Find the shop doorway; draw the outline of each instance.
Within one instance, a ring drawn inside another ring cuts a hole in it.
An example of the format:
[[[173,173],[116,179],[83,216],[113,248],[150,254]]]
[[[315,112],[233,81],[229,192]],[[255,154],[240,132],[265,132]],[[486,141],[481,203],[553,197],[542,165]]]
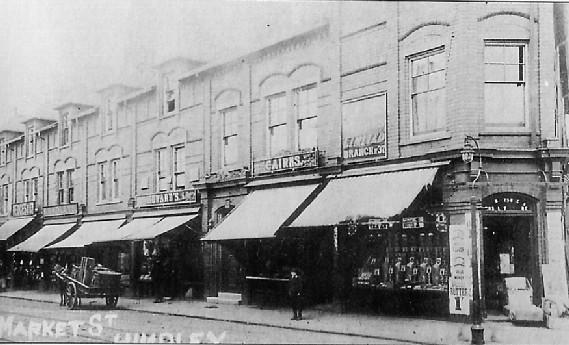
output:
[[[486,305],[486,310],[501,312],[506,302],[506,295],[504,279],[508,277],[525,277],[531,282],[535,281],[534,276],[535,272],[534,265],[536,261],[535,247],[532,243],[533,217],[529,215],[505,215],[493,214],[483,217],[484,230],[483,234],[484,246],[484,269],[483,286]]]

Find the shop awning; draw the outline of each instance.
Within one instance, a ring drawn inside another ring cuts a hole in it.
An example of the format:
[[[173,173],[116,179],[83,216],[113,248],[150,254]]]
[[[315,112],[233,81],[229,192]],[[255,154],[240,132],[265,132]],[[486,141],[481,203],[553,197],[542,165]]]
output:
[[[107,221],[98,221],[84,222],[78,229],[65,239],[47,247],[46,249],[69,248],[76,248],[89,245],[96,241],[105,241],[105,239],[113,237],[115,232],[117,232],[119,227],[125,220],[109,220]]]
[[[37,252],[52,242],[56,240],[66,232],[76,225],[76,223],[69,223],[65,224],[46,225],[37,232],[23,242],[7,250],[9,251],[30,252]]]
[[[0,240],[7,240],[11,236],[31,222],[33,220],[32,216],[27,218],[17,218],[9,220],[0,227]]]
[[[136,218],[121,227],[116,231],[108,235],[110,236],[103,240],[97,240],[93,242],[100,242],[119,241],[131,236],[134,236],[138,233],[146,231],[146,229],[150,228],[162,219],[162,217],[151,217],[147,218]]]
[[[138,240],[151,239],[165,233],[178,227],[190,221],[198,216],[196,212],[195,214],[186,215],[182,216],[172,216],[164,217],[150,226],[135,229],[138,230],[123,237],[122,240]],[[139,218],[141,219],[136,219],[132,222],[138,221],[142,221],[146,219],[154,219],[152,218]]]
[[[290,225],[290,227],[314,227],[335,225],[348,219],[368,218],[387,218],[399,214],[410,205],[425,185],[432,183],[439,167],[392,172],[369,175],[339,178],[332,179],[319,195],[315,199]]]
[[[310,195],[316,188],[316,184],[307,185],[257,190],[248,195],[243,202],[202,240],[208,241],[240,239],[263,238],[269,238],[274,237],[275,233],[292,214]]]

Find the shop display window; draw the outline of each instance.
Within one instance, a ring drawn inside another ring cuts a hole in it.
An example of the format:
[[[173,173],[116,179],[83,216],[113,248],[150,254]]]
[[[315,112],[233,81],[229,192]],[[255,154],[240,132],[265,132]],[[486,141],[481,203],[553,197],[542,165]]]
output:
[[[363,286],[390,289],[403,288],[421,290],[448,290],[449,257],[448,234],[435,217],[422,216],[411,218],[401,218],[385,222],[378,226],[369,221],[368,224],[358,225],[358,242],[363,243],[360,258],[360,265],[356,264],[355,276],[353,282],[354,287]]]

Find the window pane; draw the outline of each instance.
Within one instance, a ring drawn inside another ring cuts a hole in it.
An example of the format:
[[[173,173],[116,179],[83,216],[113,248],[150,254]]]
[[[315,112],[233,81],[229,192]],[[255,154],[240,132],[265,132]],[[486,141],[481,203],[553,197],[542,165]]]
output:
[[[493,62],[503,63],[504,60],[503,55],[504,54],[502,46],[498,46],[488,45],[485,48],[484,55],[485,61],[486,63]]]
[[[413,60],[412,63],[412,76],[416,76],[426,74],[428,70],[428,59],[426,58],[420,58],[422,59]]]
[[[412,97],[412,104],[413,110],[412,108],[413,118],[413,134],[421,133],[426,131],[427,127],[426,126],[427,108],[428,94],[419,94]]]
[[[425,92],[428,88],[428,77],[429,76],[425,75],[424,76],[416,77],[412,78],[412,92],[415,93]]]
[[[486,83],[485,86],[485,123],[498,123],[503,122],[502,117],[502,97],[503,99],[501,84],[490,84]]]
[[[518,86],[515,84],[502,85],[504,92],[504,96],[503,100],[504,104],[504,116],[505,122],[517,126],[524,126],[525,124],[524,109],[525,111],[524,96],[524,86]]]
[[[285,94],[280,96],[275,96],[267,99],[268,110],[269,122],[269,126],[271,126],[286,123],[287,121],[286,117],[287,111]]]
[[[298,90],[297,93],[297,119],[301,119],[310,117],[317,116],[317,89],[314,87],[310,87],[310,88]]]
[[[504,65],[500,64],[486,64],[485,67],[485,80],[488,81],[503,81],[504,79]]]
[[[342,108],[344,147],[349,148],[365,146],[371,144],[381,144],[385,142],[386,97],[385,95],[364,99],[359,101],[343,104]]]
[[[446,60],[446,57],[444,53],[438,53],[429,57],[429,72],[439,71],[440,70],[445,69],[446,63],[445,58]]]
[[[224,164],[227,165],[233,164],[237,162],[237,136],[230,136],[232,137],[228,137],[225,139],[224,150]]]
[[[428,101],[429,107],[429,117],[427,120],[427,130],[432,131],[443,128],[445,125],[446,91],[443,89],[442,89],[428,93],[429,97]]]
[[[299,150],[306,149],[311,149],[317,147],[317,117],[303,120],[300,124],[299,137]]]
[[[273,156],[280,153],[288,148],[288,133],[286,124],[280,126],[272,127],[270,131],[270,155]]]
[[[523,56],[521,57],[521,61],[520,60],[520,55],[519,55],[521,47],[517,46],[505,46],[504,48],[503,46],[504,52],[503,62],[506,64],[516,64],[520,62],[524,62],[523,61]]]
[[[505,81],[523,81],[524,79],[523,70],[523,66],[517,65],[506,65],[504,66],[505,72]]]
[[[442,88],[445,86],[445,70],[441,70],[443,71],[436,72],[429,75],[429,90],[437,89]]]

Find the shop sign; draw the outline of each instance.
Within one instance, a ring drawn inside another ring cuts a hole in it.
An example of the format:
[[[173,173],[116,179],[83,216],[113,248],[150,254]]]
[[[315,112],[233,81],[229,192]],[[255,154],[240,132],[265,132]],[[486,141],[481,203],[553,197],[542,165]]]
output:
[[[72,204],[67,204],[51,206],[47,206],[43,207],[43,215],[46,217],[57,216],[74,215],[78,214],[78,209],[79,211],[78,204],[76,203],[70,203]]]
[[[531,212],[531,202],[518,197],[504,196],[500,197],[496,197],[487,199],[483,204],[484,208],[489,211],[522,211]]]
[[[437,212],[435,216],[436,224],[436,229],[440,232],[447,232],[448,230],[448,220],[447,215],[441,212]]]
[[[360,135],[353,137],[349,137],[344,140],[343,157],[345,159],[352,159],[370,157],[386,158],[386,150],[385,127],[381,127],[373,132]]]
[[[393,226],[394,222],[383,219],[369,219],[368,224],[368,229],[371,230],[386,230]]]
[[[318,166],[318,150],[313,150],[311,151],[301,152],[293,154],[276,157],[269,159],[257,161],[254,164],[254,173],[257,174],[291,169],[291,170]]]
[[[13,204],[12,207],[12,216],[17,217],[34,215],[35,211],[35,201],[30,201],[32,202],[28,202]]]
[[[450,314],[470,315],[470,301],[472,298],[472,277],[471,254],[471,239],[469,229],[470,229],[471,217],[470,213],[466,213],[464,219],[457,224],[451,224],[449,232],[450,266],[449,285],[449,308]]]
[[[405,229],[423,228],[424,226],[424,218],[422,217],[411,217],[409,218],[403,218],[402,223],[402,228]]]
[[[168,204],[191,203],[197,203],[197,190],[193,189],[188,189],[184,190],[165,192],[157,193],[145,195],[141,195],[136,197],[136,203],[137,207],[144,207],[160,205]]]

